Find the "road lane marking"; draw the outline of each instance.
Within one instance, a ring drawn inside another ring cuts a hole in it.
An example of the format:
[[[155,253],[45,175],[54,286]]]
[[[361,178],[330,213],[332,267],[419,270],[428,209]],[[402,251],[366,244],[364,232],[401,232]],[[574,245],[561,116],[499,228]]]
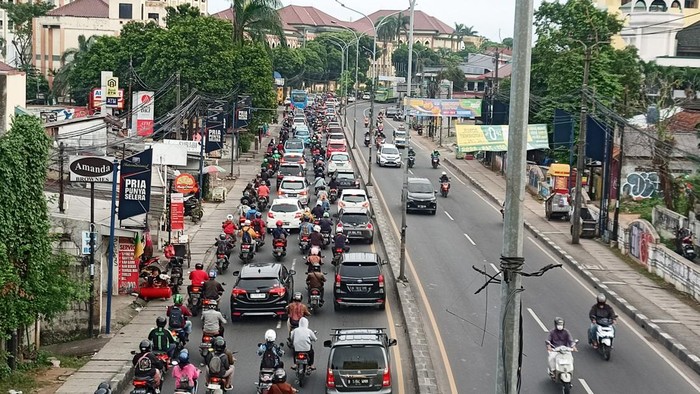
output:
[[[527,308],[528,311],[537,324],[542,328],[544,332],[549,332],[549,331],[546,326],[541,320],[535,313],[531,308]]]
[[[281,324],[282,324],[281,320],[278,320],[276,325],[276,329],[280,329],[281,328]]]
[[[399,346],[395,346],[395,350],[392,354],[394,359],[394,363],[399,384],[398,393],[402,394],[405,393],[404,378],[401,361],[401,355]],[[385,304],[386,302],[385,314],[386,314],[389,331],[392,338],[397,338],[397,335],[393,318],[391,311],[391,305],[389,301],[389,297],[386,297]],[[373,242],[370,246],[370,250],[374,253],[376,253],[376,248]]]
[[[587,394],[594,394],[593,392],[588,385],[584,379],[578,378],[580,379],[578,379],[582,387],[583,387]]]
[[[410,169],[407,171],[412,175],[414,175],[413,171]]]
[[[468,234],[464,233],[464,235],[473,246],[476,246],[476,244],[473,240]]]
[[[417,142],[414,142],[412,138],[410,143],[415,146],[422,150],[428,150],[423,145]]]
[[[454,218],[446,211],[444,211],[444,212],[449,219],[453,221],[454,221]]]
[[[466,183],[460,179],[461,178],[454,173],[448,168],[445,166],[442,167],[447,171],[459,182],[464,185],[466,185]]]
[[[487,204],[495,210],[499,212],[500,214],[500,209],[491,204],[491,202],[489,201],[479,193],[475,190],[473,190],[471,191],[475,194]]]
[[[499,268],[493,263],[489,263],[490,265],[498,275],[496,276],[500,276],[501,274],[501,272]]]
[[[700,393],[700,387],[696,384],[668,358],[659,350],[634,327],[628,322],[626,317],[619,316],[618,319],[620,321],[628,328],[644,343],[681,377],[697,392]],[[593,291],[566,267],[562,269],[588,292],[593,296],[597,296],[597,294]],[[532,237],[528,236],[529,240],[546,255],[556,263],[560,263],[560,261],[555,258],[537,242]]]
[[[680,322],[676,320],[671,320],[657,319],[653,319],[649,321],[653,322],[651,323],[662,324],[679,324]]]

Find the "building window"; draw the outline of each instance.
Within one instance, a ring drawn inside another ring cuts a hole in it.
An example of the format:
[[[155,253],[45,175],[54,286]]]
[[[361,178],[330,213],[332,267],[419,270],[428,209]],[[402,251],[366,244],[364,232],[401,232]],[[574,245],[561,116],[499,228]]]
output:
[[[698,1],[696,0],[685,0],[685,8],[697,8],[698,6]]]
[[[132,10],[132,4],[124,3],[119,3],[119,19],[132,19],[133,15]]]
[[[649,8],[649,12],[666,12],[667,10],[667,6],[664,0],[654,0],[650,6]]]
[[[148,18],[149,20],[152,19],[156,21],[157,23],[159,20],[159,14],[157,13],[148,13]]]
[[[14,22],[12,21],[8,21],[8,30],[13,30],[14,28]]]

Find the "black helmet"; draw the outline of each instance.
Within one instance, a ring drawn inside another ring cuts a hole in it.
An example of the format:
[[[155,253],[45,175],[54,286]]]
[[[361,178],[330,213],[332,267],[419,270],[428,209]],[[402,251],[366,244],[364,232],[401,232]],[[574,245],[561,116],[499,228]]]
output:
[[[223,233],[222,234],[221,233],[219,237],[220,239],[221,240],[226,240],[227,236],[227,235]]]
[[[156,319],[156,323],[157,327],[162,328],[164,328],[166,324],[166,318],[162,316],[160,316]]]
[[[197,270],[203,270],[204,267],[202,263],[196,263],[195,268]]]
[[[103,388],[99,388],[93,393],[96,394],[108,394],[111,392]]]
[[[142,340],[139,345],[139,348],[141,352],[150,352],[152,348],[152,345],[150,341],[148,340]]]
[[[99,384],[98,389],[104,389],[109,391],[110,389],[111,391],[111,387],[109,382],[103,382]]]
[[[293,301],[297,301],[301,302],[303,300],[303,296],[301,292],[295,292],[293,295]]]
[[[274,371],[274,373],[272,379],[273,383],[282,383],[286,382],[286,373],[284,369],[283,368],[279,368]]]
[[[315,272],[321,272],[321,266],[317,264],[313,264],[312,266],[312,270]]]
[[[607,300],[605,294],[601,293],[600,292],[597,296],[597,303],[601,304],[605,304]]]
[[[223,337],[219,336],[215,338],[213,345],[214,350],[217,351],[221,352],[225,350],[226,346],[226,342]]]

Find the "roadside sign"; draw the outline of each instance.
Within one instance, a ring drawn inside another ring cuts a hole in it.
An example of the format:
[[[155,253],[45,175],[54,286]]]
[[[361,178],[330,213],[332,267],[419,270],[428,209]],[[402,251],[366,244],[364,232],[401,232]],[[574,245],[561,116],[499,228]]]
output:
[[[84,255],[89,255],[91,251],[90,248],[90,244],[91,232],[89,231],[82,231],[82,236],[81,253]],[[95,242],[97,242],[96,237],[96,233],[94,233],[95,235]]]
[[[106,87],[105,102],[107,107],[116,108],[118,104],[119,97],[119,79],[116,77],[109,77],[106,82]]]
[[[182,193],[171,193],[171,200],[170,207],[171,211],[170,215],[171,225],[171,230],[176,231],[184,231],[184,199]]]
[[[113,165],[114,157],[100,156],[69,156],[69,165],[70,181],[75,182],[112,183],[113,175]]]

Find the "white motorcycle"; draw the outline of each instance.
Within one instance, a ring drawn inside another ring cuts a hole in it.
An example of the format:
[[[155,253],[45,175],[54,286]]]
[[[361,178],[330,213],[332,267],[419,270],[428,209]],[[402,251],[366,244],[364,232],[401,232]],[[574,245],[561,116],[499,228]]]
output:
[[[598,350],[605,360],[609,361],[611,356],[612,346],[613,341],[614,337],[614,330],[611,319],[604,318],[600,318],[596,320],[597,328],[596,334],[596,338],[598,345]]]
[[[574,368],[572,351],[575,351],[575,344],[579,342],[576,339],[574,347],[562,346],[554,347],[548,341],[548,345],[554,349],[552,351],[556,352],[555,365],[555,371],[550,371],[549,375],[551,380],[556,383],[561,384],[563,394],[570,394],[572,388],[573,374]]]

